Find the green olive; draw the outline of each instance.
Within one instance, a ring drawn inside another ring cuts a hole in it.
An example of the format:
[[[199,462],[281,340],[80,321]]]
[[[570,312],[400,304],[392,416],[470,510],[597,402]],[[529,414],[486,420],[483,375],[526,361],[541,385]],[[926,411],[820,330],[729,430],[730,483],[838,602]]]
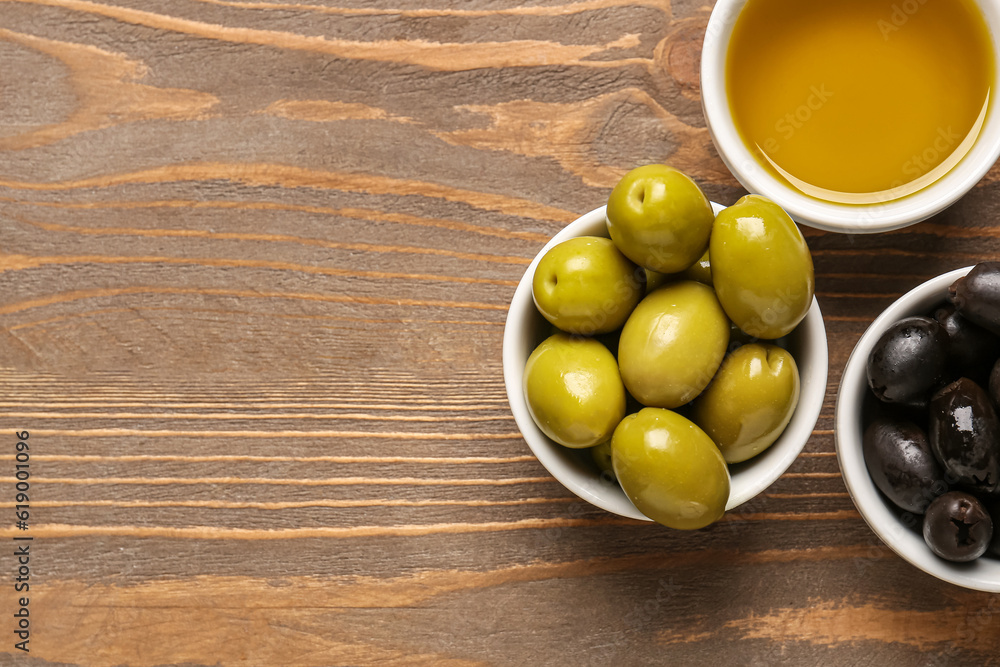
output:
[[[728,345],[730,325],[712,289],[700,283],[689,281],[680,281],[665,286],[646,296],[635,309],[623,328],[618,347],[618,357],[621,376],[629,392],[643,405],[667,408],[677,407],[693,399],[708,385],[721,363]]]
[[[730,321],[730,338],[729,347],[730,351],[734,350],[743,345],[758,342],[759,339],[746,333]]]
[[[646,268],[663,273],[675,273],[684,270],[700,258],[708,246],[714,215],[711,204],[694,181],[676,169],[660,164],[650,164],[629,171],[614,188],[608,200],[607,209],[607,223],[611,238],[622,252],[633,261]]]
[[[774,345],[754,343],[742,346],[726,357],[711,385],[693,403],[693,419],[716,443],[728,463],[742,462],[764,451],[778,439],[790,420],[798,401],[800,389],[799,373],[793,357],[788,351]]]
[[[759,195],[746,195],[732,206],[720,212],[714,223],[710,245],[713,282],[718,298],[730,319],[746,333],[761,339],[777,339],[791,332],[809,311],[814,295],[814,271],[811,255],[802,234],[789,216],[778,205]]]
[[[647,294],[675,280],[674,274],[666,274],[650,270],[651,269],[644,269],[646,278],[646,288],[645,293]]]
[[[615,431],[611,443],[613,468],[623,490],[636,507],[646,516],[666,526],[679,529],[699,529],[723,517],[730,493],[730,475],[724,459],[712,440],[693,422],[672,411],[658,408],[645,408],[638,413],[625,417]]]
[[[543,433],[556,442],[571,448],[588,448],[608,440],[625,413],[626,397],[615,358],[607,348],[596,340],[560,333],[547,338],[530,355],[525,366],[523,385],[527,406],[533,419]]]
[[[686,269],[678,273],[666,274],[645,269],[646,283],[646,295],[667,284],[681,280],[692,280],[712,287],[712,281],[709,254],[707,250],[700,259]]]
[[[564,332],[590,335],[609,332],[621,327],[644,293],[643,272],[620,252],[610,239],[600,237],[587,236],[569,239],[548,250],[539,261],[532,280],[532,295],[539,312],[552,324]]]
[[[610,439],[608,441],[590,448],[591,455],[594,462],[601,473],[602,478],[614,479]]]
[[[684,279],[693,280],[711,286],[713,285],[709,250],[706,250],[700,259],[679,274],[678,277]]]

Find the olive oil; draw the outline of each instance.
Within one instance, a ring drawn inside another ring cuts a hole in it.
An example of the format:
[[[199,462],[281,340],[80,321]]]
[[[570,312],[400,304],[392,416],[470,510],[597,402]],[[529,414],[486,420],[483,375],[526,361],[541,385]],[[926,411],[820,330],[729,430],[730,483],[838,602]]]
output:
[[[816,198],[843,203],[870,203],[896,199],[920,190],[947,173],[970,150],[983,127],[996,74],[993,41],[981,12],[972,0],[749,0],[736,21],[727,57],[726,86],[736,127],[763,166],[801,191]]]

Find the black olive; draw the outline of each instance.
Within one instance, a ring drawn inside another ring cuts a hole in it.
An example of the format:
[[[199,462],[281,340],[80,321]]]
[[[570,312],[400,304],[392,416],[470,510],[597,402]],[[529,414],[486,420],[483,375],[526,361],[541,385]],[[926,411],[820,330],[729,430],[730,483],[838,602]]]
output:
[[[968,378],[961,378],[937,392],[931,399],[930,406],[929,438],[932,451],[944,470],[949,482],[956,482],[976,492],[995,493],[1000,490],[1000,422],[985,390]]]
[[[926,434],[921,428],[911,422],[894,419],[877,419],[866,429],[863,439],[863,453],[870,476],[880,490],[899,508],[917,514],[923,514],[932,500],[948,490],[943,471],[931,451]]]
[[[993,366],[989,378],[988,389],[990,398],[993,401],[994,407],[1000,409],[1000,381],[1000,357]]]
[[[979,325],[995,333],[1000,335],[1000,262],[986,262],[978,264],[965,276],[957,280],[949,289],[950,299],[962,316]]]
[[[960,377],[968,377],[984,385],[987,380],[987,376],[996,359],[1000,356],[1000,337],[962,316],[953,305],[947,304],[935,310],[934,317],[944,329],[949,339],[948,352],[948,376],[953,379]]]
[[[869,386],[878,398],[888,403],[919,404],[943,381],[947,367],[948,353],[948,338],[946,332],[937,321],[926,317],[908,317],[894,324],[885,331],[870,353],[867,366],[867,374]]]
[[[959,491],[951,491],[935,499],[927,509],[924,517],[923,528],[924,540],[935,554],[950,561],[967,562],[982,556],[990,545],[993,534],[993,522],[988,512],[977,498],[967,493]]]
[[[886,403],[876,398],[871,391],[865,393],[862,403],[862,424],[866,427],[870,425],[877,419],[885,419],[911,422],[919,427],[926,433],[928,426],[928,406],[926,401],[921,404],[894,404]]]
[[[984,504],[992,519],[994,526],[993,538],[990,543],[987,553],[992,556],[1000,557],[1000,526],[1000,499],[994,497],[990,497],[985,500]]]

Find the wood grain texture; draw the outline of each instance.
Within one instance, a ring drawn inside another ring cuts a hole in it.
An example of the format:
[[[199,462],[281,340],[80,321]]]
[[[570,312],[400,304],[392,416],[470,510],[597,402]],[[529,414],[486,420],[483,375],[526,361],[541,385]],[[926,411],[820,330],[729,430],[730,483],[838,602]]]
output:
[[[549,238],[575,217],[604,203],[616,179],[638,163],[664,160],[692,174],[715,202],[732,203],[743,193],[712,148],[699,105],[699,52],[712,3],[658,0],[274,0],[8,0],[0,2],[0,461],[0,539],[13,544],[14,431],[31,432],[31,654],[13,649],[13,558],[0,560],[0,665],[640,665],[1000,665],[1000,598],[956,588],[922,574],[881,545],[852,506],[833,454],[833,405],[841,370],[864,327],[893,299],[933,274],[1000,256],[998,169],[957,205],[925,224],[875,237],[807,231],[830,342],[830,383],[822,415],[802,457],[768,491],[709,530],[682,534],[607,514],[572,496],[531,457],[508,409],[501,371],[501,343],[508,302],[528,263]]]

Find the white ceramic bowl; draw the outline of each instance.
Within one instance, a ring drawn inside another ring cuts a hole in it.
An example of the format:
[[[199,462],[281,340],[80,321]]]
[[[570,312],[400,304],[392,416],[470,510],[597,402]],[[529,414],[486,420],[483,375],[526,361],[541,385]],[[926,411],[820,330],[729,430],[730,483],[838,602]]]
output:
[[[1000,560],[984,557],[970,563],[952,563],[934,555],[926,545],[919,530],[908,528],[901,520],[902,513],[878,491],[867,470],[862,453],[863,423],[863,407],[868,391],[866,368],[869,355],[883,332],[900,319],[915,315],[927,315],[934,307],[947,299],[948,287],[956,280],[970,271],[973,267],[966,267],[936,277],[911,290],[888,307],[868,328],[855,347],[844,370],[837,399],[835,425],[837,456],[847,488],[857,508],[870,527],[883,542],[904,559],[925,572],[945,581],[971,589],[1000,593]]]
[[[605,206],[582,216],[554,236],[537,255],[526,271],[513,296],[506,323],[503,342],[503,367],[506,390],[515,420],[529,447],[545,468],[567,488],[581,498],[608,511],[627,517],[648,520],[631,502],[615,482],[601,477],[592,463],[588,451],[565,448],[544,435],[531,418],[523,395],[523,371],[530,353],[544,338],[549,325],[535,308],[531,294],[532,278],[540,258],[553,246],[572,237],[592,235],[607,237]],[[788,348],[797,362],[801,380],[800,400],[792,419],[779,440],[761,454],[747,462],[730,466],[732,482],[728,509],[733,509],[754,497],[774,482],[791,464],[804,447],[819,416],[826,390],[828,359],[826,332],[818,304],[815,299],[805,319],[788,338]],[[714,204],[716,212],[724,207]]]
[[[737,179],[748,191],[766,196],[779,204],[798,222],[817,228],[836,232],[869,233],[901,228],[924,220],[940,212],[958,200],[979,182],[1000,156],[1000,105],[991,100],[980,136],[968,154],[945,175],[916,193],[899,199],[877,204],[838,204],[809,197],[773,175],[761,166],[738,133],[731,114],[725,77],[726,56],[735,21],[747,0],[718,0],[710,17],[702,52],[701,73],[701,94],[707,125],[720,157]],[[1000,4],[993,0],[979,0],[978,4],[993,35],[994,52],[1000,42]],[[994,94],[1000,89],[1000,66],[991,88]]]

